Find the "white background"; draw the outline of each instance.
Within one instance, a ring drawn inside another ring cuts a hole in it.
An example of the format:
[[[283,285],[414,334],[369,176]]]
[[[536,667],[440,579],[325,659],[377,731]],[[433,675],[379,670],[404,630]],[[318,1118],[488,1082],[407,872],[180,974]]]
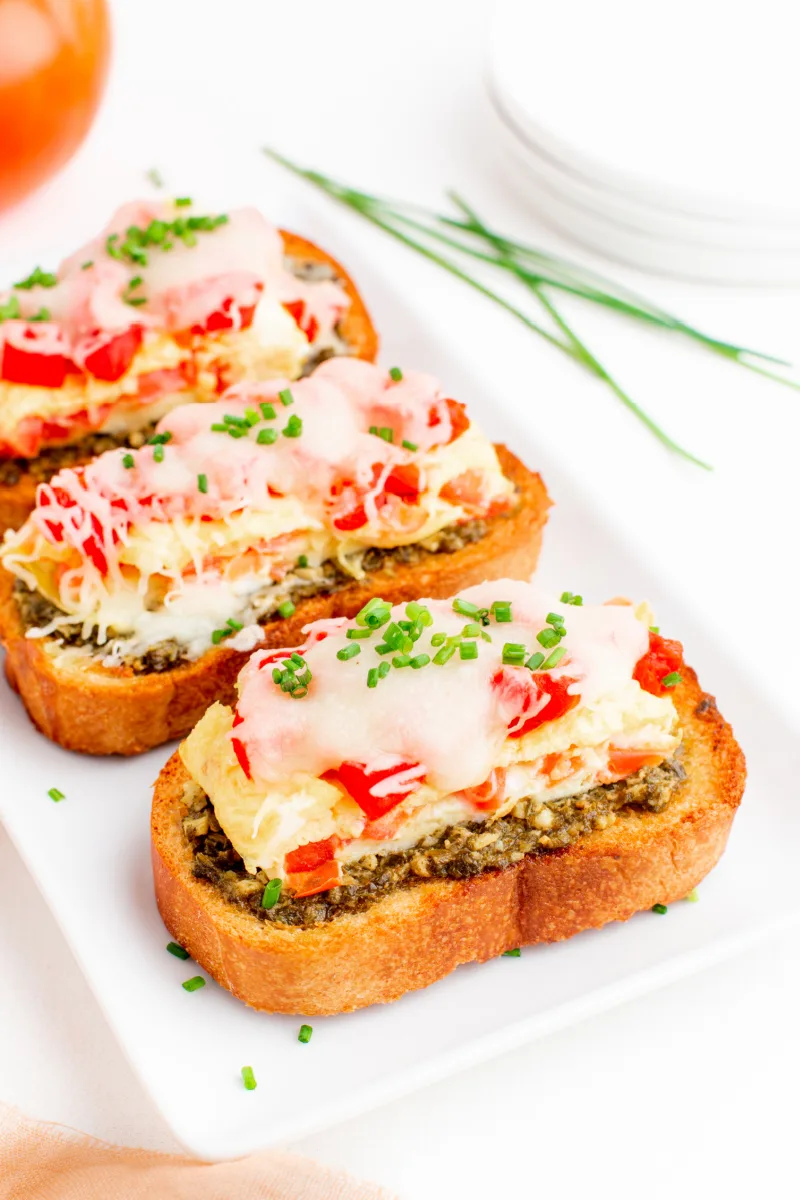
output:
[[[0,257],[27,267],[64,243],[65,232],[90,233],[126,172],[136,189],[146,168],[157,165],[178,192],[182,182],[169,168],[197,153],[219,162],[221,188],[227,163],[250,172],[268,211],[270,176],[255,151],[264,142],[368,190],[437,203],[445,186],[456,185],[484,215],[536,242],[581,255],[538,224],[508,189],[494,155],[482,86],[483,15],[480,3],[301,3],[117,0],[116,62],[105,108],[88,145],[55,184],[0,223]],[[793,1142],[800,1051],[796,1017],[800,962],[796,937],[784,937],[721,966],[291,1147],[393,1186],[406,1198],[548,1193],[555,1196],[673,1197],[679,1194],[796,1196]],[[798,717],[796,620],[798,394],[586,309],[569,310],[592,346],[645,406],[716,469],[711,477],[668,458],[598,384],[461,287],[345,218],[338,226],[395,275],[434,328],[459,329],[501,377],[552,414],[552,433],[590,480],[595,504],[672,573],[675,587],[713,615],[719,638],[746,657],[771,695]],[[6,838],[0,834],[0,1029],[0,1098],[115,1141],[178,1150],[126,1064],[51,917]],[[699,289],[599,264],[708,330],[800,361],[799,294]],[[797,784],[787,779],[785,800],[792,803]]]

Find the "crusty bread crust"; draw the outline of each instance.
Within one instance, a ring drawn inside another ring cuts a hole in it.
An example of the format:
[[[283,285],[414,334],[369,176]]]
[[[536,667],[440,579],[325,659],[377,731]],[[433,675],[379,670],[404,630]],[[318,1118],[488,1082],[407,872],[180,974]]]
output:
[[[20,694],[34,724],[52,740],[69,749],[95,754],[136,754],[188,733],[215,699],[232,703],[235,679],[249,655],[223,645],[212,649],[196,661],[162,673],[136,674],[129,668],[109,669],[93,663],[56,667],[42,640],[27,638],[13,594],[14,576],[0,568],[0,640],[6,648],[6,673],[10,683]],[[303,600],[289,619],[271,619],[264,626],[266,636],[259,649],[302,644],[301,627],[319,618],[354,616],[371,597],[379,595],[395,604],[422,596],[446,597],[488,578],[529,578],[536,566],[550,501],[540,476],[532,473],[503,446],[496,447],[503,473],[517,485],[520,503],[514,515],[494,519],[485,537],[451,554],[432,555],[417,564],[385,568],[340,591]]]
[[[701,691],[695,673],[688,669],[674,699],[682,718],[687,782],[663,813],[623,809],[613,825],[583,837],[564,850],[527,855],[520,863],[466,880],[436,880],[400,890],[368,909],[307,930],[261,922],[228,900],[211,884],[192,876],[192,854],[181,830],[183,788],[189,777],[176,751],[155,784],[151,829],[155,895],[160,912],[170,934],[224,987],[252,1007],[266,1011],[326,1016],[388,1001],[437,981],[465,962],[490,960],[508,949],[539,942],[553,942],[686,896],[719,861],[745,784],[745,758],[712,698]]]
[[[341,324],[342,337],[351,349],[353,356],[374,363],[378,350],[378,335],[363,300],[352,279],[337,260],[315,244],[291,232],[280,230],[286,255],[294,258],[327,263],[332,268],[350,299],[350,306]],[[14,485],[0,484],[0,538],[6,529],[18,529],[35,506],[36,487],[41,480],[26,471]],[[88,462],[91,455],[82,460]]]

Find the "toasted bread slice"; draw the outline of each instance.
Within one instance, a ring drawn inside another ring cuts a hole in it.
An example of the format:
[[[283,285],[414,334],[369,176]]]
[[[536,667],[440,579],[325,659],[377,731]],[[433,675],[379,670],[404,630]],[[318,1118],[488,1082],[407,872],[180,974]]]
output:
[[[85,660],[77,665],[56,666],[41,640],[27,638],[13,594],[14,577],[0,569],[0,640],[6,648],[6,671],[10,684],[19,692],[34,723],[49,738],[67,748],[93,754],[136,754],[188,733],[213,701],[233,702],[235,680],[248,655],[220,644],[196,661],[161,673],[136,674],[129,668],[111,669]],[[302,601],[289,619],[270,619],[264,626],[266,637],[259,648],[273,648],[302,644],[301,627],[319,618],[354,616],[371,597],[379,595],[394,604],[423,596],[444,598],[467,586],[495,577],[529,578],[536,566],[550,501],[540,476],[532,473],[504,446],[496,447],[503,473],[516,484],[520,503],[511,516],[494,518],[485,537],[452,553],[431,554],[415,565],[388,566],[329,595],[324,594]]]
[[[378,336],[363,300],[352,279],[340,264],[325,251],[311,242],[295,234],[281,230],[286,256],[304,261],[325,263],[330,266],[346,292],[351,302],[340,328],[342,339],[348,346],[353,356],[374,363],[378,350]],[[36,487],[47,478],[47,474],[21,466],[18,480],[13,484],[0,484],[0,538],[6,529],[18,529],[35,506]],[[90,460],[94,455],[87,452],[70,459],[70,465],[74,467]],[[190,402],[191,398],[188,394],[185,402]]]
[[[152,856],[157,904],[169,933],[224,987],[256,1010],[326,1016],[396,999],[408,991],[426,987],[464,963],[495,958],[505,950],[539,942],[553,942],[686,896],[706,875],[722,855],[745,782],[745,758],[711,696],[702,692],[694,672],[688,669],[675,697],[684,732],[683,763],[688,778],[667,808],[659,812],[622,808],[614,824],[582,837],[563,850],[529,854],[517,864],[462,880],[436,880],[402,888],[362,912],[346,914],[309,929],[263,922],[224,897],[217,887],[192,875],[193,856],[182,830],[183,792],[189,776],[177,752],[169,760],[156,783],[152,813]]]

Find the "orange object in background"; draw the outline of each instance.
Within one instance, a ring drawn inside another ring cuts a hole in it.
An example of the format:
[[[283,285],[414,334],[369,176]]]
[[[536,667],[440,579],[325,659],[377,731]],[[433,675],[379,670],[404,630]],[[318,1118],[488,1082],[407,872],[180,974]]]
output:
[[[109,20],[105,0],[0,0],[0,211],[18,201],[56,172],[73,154],[89,130],[106,82],[110,45]]]

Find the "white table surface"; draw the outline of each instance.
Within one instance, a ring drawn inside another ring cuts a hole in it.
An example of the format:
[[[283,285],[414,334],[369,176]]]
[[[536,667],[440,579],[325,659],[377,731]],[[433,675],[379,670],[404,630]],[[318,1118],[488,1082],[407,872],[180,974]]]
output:
[[[796,1015],[800,960],[797,935],[783,935],[732,961],[292,1146],[294,1150],[379,1180],[409,1199],[527,1195],[637,1197],[796,1195],[794,1108],[800,1053]],[[310,0],[280,7],[257,0],[115,1],[118,35],[114,76],[104,111],[87,146],[54,185],[0,223],[0,258],[34,262],[58,244],[59,218],[74,226],[124,161],[134,182],[145,168],[170,162],[170,146],[199,141],[208,109],[230,113],[230,143],[224,152],[250,154],[263,141],[369,190],[435,202],[443,186],[456,185],[494,222],[565,253],[579,253],[542,227],[508,190],[494,159],[482,87],[483,9],[478,0],[451,4],[406,0],[405,5]],[[530,388],[532,403],[546,403],[588,472],[600,446],[608,469],[603,504],[629,535],[662,547],[681,589],[712,610],[719,635],[747,655],[763,689],[800,719],[796,680],[800,654],[782,635],[796,597],[800,396],[588,309],[570,309],[581,330],[635,395],[678,436],[715,463],[709,478],[651,449],[646,436],[597,384],[466,291],[370,232],[367,245],[402,282],[431,324],[459,322],[471,344],[483,340],[486,362]],[[114,1141],[168,1150],[179,1150],[122,1056],[48,909],[4,834],[0,832],[0,1099]],[[800,294],[711,290],[645,277],[596,263],[709,330],[800,361]],[[787,779],[787,804],[793,800],[797,782]]]

